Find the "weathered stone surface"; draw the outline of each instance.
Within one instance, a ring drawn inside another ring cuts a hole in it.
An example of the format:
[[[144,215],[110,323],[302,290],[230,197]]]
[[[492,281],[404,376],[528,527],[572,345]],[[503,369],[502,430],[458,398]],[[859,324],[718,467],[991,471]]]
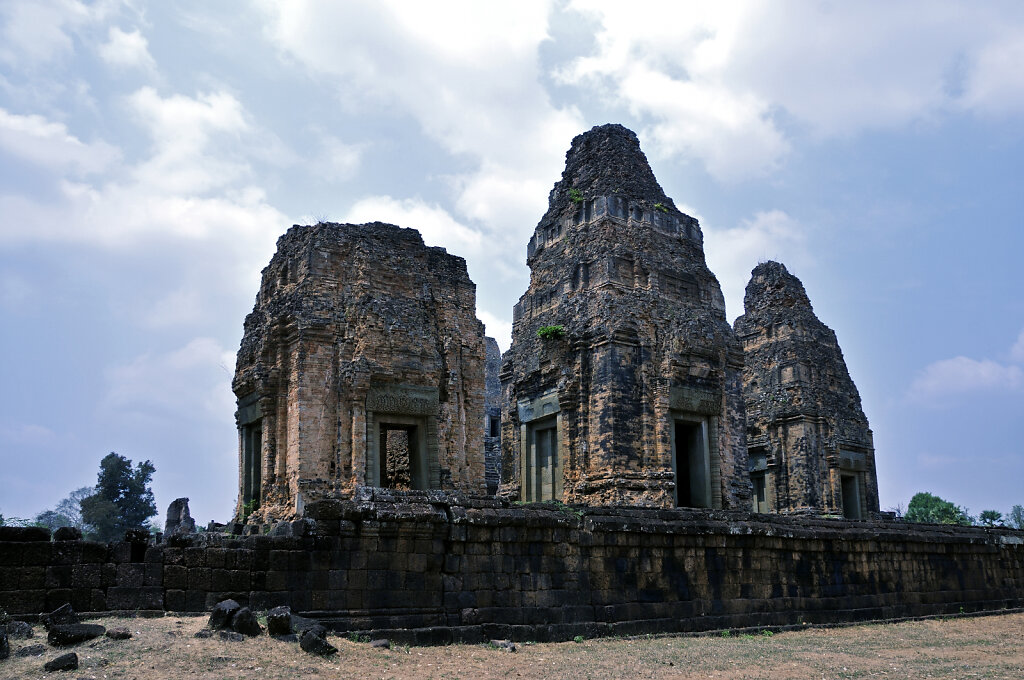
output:
[[[223,630],[219,631],[218,635],[220,639],[228,641],[239,642],[244,641],[246,636],[241,633],[234,631],[227,631]]]
[[[302,632],[299,637],[300,647],[306,652],[323,656],[329,656],[335,654],[339,650],[326,640],[326,629],[322,626],[317,625],[307,629]]]
[[[73,652],[59,656],[44,664],[44,670],[48,672],[74,670],[79,667],[79,660],[76,653]]]
[[[50,528],[42,527],[26,527],[0,526],[0,541],[23,542],[30,542],[51,541],[51,536]]]
[[[485,479],[488,495],[495,495],[501,480],[501,384],[500,380],[501,364],[501,353],[495,338],[486,337],[485,390],[484,456],[485,460]]]
[[[206,639],[213,637],[214,631],[207,629],[203,629],[196,632],[193,637],[201,639]]]
[[[60,624],[51,626],[48,633],[48,643],[58,647],[71,646],[105,635],[106,630],[104,626],[97,624]]]
[[[15,654],[15,656],[19,657],[42,656],[46,651],[46,646],[41,644],[37,644],[33,645],[28,645],[19,649]]]
[[[43,625],[49,631],[54,625],[72,624],[76,624],[81,622],[80,617],[74,612],[70,603],[66,603],[40,618]]]
[[[0,660],[7,659],[10,655],[10,646],[7,632],[4,628],[0,627]]]
[[[753,509],[763,512],[813,511],[861,518],[879,509],[873,439],[857,390],[851,378],[834,332],[817,318],[802,283],[780,263],[771,261],[757,265],[745,293],[745,314],[736,319],[735,328],[745,347],[744,392],[747,416],[749,458],[755,489]]]
[[[106,637],[115,640],[124,640],[131,639],[133,636],[130,630],[123,627],[111,628],[106,631]]]
[[[726,319],[719,282],[706,266],[698,221],[678,210],[656,181],[635,134],[620,125],[604,125],[576,137],[566,155],[566,168],[549,195],[549,206],[530,241],[526,257],[532,276],[529,288],[514,309],[513,342],[502,363],[503,415],[501,496],[514,499],[656,506],[749,507],[750,499],[741,390],[742,348]],[[549,326],[547,340],[537,334]]]
[[[209,627],[215,630],[230,628],[234,617],[241,608],[241,604],[231,598],[217,603],[212,610],[208,623]]]
[[[391,649],[391,644],[388,639],[374,639],[369,643],[372,648],[385,649]]]
[[[237,611],[232,620],[232,629],[247,636],[258,636],[262,634],[263,630],[259,623],[256,614],[246,606]]]
[[[292,617],[290,608],[286,606],[279,606],[268,611],[267,616],[267,632],[271,635],[287,635],[292,633]]]
[[[31,624],[23,621],[10,621],[5,626],[8,636],[12,639],[27,639],[32,638],[34,634]]]
[[[233,386],[238,402],[237,422],[240,430],[240,488],[238,514],[264,522],[301,516],[304,504],[325,496],[351,496],[359,485],[484,491],[484,467],[481,423],[484,417],[484,329],[475,316],[475,287],[468,277],[463,259],[424,245],[417,231],[384,224],[349,225],[321,223],[313,226],[295,226],[279,239],[277,252],[265,270],[255,307],[246,320]],[[398,455],[405,436],[405,456]]]
[[[164,532],[166,538],[176,534],[187,534],[194,533],[196,529],[195,521],[190,514],[188,498],[177,498],[168,507],[167,511]]]
[[[66,541],[81,540],[83,537],[81,530],[75,527],[58,527],[53,533],[53,541]]]

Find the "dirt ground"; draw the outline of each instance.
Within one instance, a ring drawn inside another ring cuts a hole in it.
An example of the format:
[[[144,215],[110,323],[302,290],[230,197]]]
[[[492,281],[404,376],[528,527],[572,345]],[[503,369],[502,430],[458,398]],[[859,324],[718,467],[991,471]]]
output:
[[[34,639],[11,641],[12,658],[0,662],[0,678],[66,678],[163,680],[170,678],[258,678],[268,680],[291,678],[499,679],[528,678],[764,678],[773,680],[835,678],[938,678],[962,680],[976,678],[1024,679],[1024,614],[922,621],[754,635],[591,640],[551,644],[520,644],[514,653],[486,645],[458,645],[443,647],[375,649],[368,644],[332,636],[329,640],[339,648],[338,655],[324,659],[304,653],[296,644],[276,641],[266,636],[238,642],[193,638],[193,634],[205,626],[206,619],[171,616],[157,619],[99,619],[107,627],[127,627],[135,634],[132,640],[115,641],[104,638],[74,647],[80,659],[79,671],[51,674],[42,671],[43,663],[64,652],[48,647],[43,657],[15,657],[16,650],[30,644],[45,643],[45,630],[36,625]]]

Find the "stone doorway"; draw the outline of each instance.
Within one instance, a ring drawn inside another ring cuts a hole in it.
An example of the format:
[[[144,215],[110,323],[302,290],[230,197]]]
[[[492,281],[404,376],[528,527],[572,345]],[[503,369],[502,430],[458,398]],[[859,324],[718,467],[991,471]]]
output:
[[[424,490],[432,488],[423,428],[422,424],[411,418],[394,418],[378,423],[377,434],[377,468],[377,486],[387,488],[407,490]],[[399,422],[388,422],[393,419]]]
[[[764,471],[752,473],[751,477],[753,485],[753,511],[757,513],[769,513],[769,508],[767,500],[766,475]]]
[[[555,500],[561,500],[561,467],[559,457],[559,444],[557,432],[557,418],[549,417],[531,423],[528,429],[528,453],[526,461],[524,481],[525,501],[532,502]]]
[[[672,459],[675,482],[675,503],[677,507],[712,508],[711,482],[711,472],[707,424],[706,420],[694,421],[676,418],[673,423],[672,442]]]
[[[841,491],[844,517],[848,519],[861,519],[862,517],[860,498],[860,486],[858,476],[853,474],[841,474]]]

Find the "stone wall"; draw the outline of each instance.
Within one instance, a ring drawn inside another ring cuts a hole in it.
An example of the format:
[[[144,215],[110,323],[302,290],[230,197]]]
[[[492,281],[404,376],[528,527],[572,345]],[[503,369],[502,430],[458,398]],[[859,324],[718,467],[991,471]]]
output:
[[[392,479],[407,487],[484,493],[483,421],[485,353],[483,327],[475,315],[475,286],[468,277],[465,260],[436,247],[426,247],[417,231],[379,223],[359,225],[323,223],[293,227],[278,240],[278,250],[264,271],[254,310],[246,318],[232,387],[238,399],[239,455],[239,518],[251,513],[255,522],[301,516],[304,504],[323,497],[350,496],[358,486],[387,486]],[[389,472],[388,462],[405,461],[406,470]],[[399,453],[401,434],[407,436],[407,454]]]
[[[485,464],[485,480],[488,495],[496,495],[501,476],[501,435],[500,431],[501,411],[501,386],[500,382],[501,352],[496,340],[486,336],[485,393],[484,452]]]
[[[702,232],[697,220],[681,212],[658,184],[634,133],[619,125],[602,125],[576,137],[567,153],[565,171],[550,193],[548,210],[538,224],[526,250],[531,284],[514,308],[512,345],[503,358],[502,497],[532,501],[553,500],[594,505],[640,505],[664,507],[748,508],[750,500],[741,388],[742,347],[726,320],[720,284],[705,263]],[[555,327],[555,335],[537,336],[544,327]]]
[[[69,601],[79,611],[136,610],[204,611],[226,596],[261,610],[284,603],[341,631],[375,631],[394,640],[419,643],[474,642],[494,638],[565,640],[575,637],[844,622],[1024,607],[1024,532],[1002,529],[820,519],[719,511],[555,507],[549,504],[511,506],[497,499],[475,499],[432,492],[391,492],[363,489],[350,501],[326,501],[308,506],[307,515],[316,518],[316,533],[308,533],[308,519],[292,524],[293,536],[178,537],[163,545],[51,542],[47,531],[0,529],[0,607],[15,615],[33,615]]]

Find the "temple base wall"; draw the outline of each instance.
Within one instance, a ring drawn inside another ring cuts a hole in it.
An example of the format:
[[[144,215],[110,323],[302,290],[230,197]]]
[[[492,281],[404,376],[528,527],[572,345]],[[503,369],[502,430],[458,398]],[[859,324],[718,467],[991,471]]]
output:
[[[52,542],[25,530],[0,530],[0,607],[17,616],[36,615],[69,601],[77,611],[205,611],[227,596],[260,610],[280,605],[323,620],[337,631],[365,631],[414,644],[477,642],[494,638],[541,641],[600,636],[836,623],[1024,608],[1024,531],[763,515],[731,511],[580,508],[550,504],[511,506],[501,501],[432,492],[392,492],[364,489],[352,501],[326,501],[308,506],[306,515],[316,520],[316,533],[300,536],[180,537],[167,544]],[[295,533],[311,524],[299,521]]]

